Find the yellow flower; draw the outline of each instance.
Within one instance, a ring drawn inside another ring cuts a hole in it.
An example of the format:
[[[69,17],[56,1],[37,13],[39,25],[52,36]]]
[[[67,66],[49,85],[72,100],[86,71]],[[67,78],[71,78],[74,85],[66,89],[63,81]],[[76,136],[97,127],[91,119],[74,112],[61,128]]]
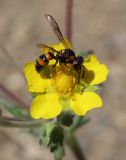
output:
[[[91,55],[84,59],[84,63],[83,63],[85,70],[84,74],[84,78],[81,79],[79,84],[76,82],[78,82],[77,77],[78,73],[72,72],[68,73],[63,70],[61,65],[57,65],[55,68],[51,67],[52,63],[55,60],[50,61],[50,64],[41,71],[41,73],[38,73],[35,68],[35,64],[34,62],[30,62],[25,65],[24,70],[28,85],[28,90],[32,93],[36,93],[36,97],[34,98],[30,108],[30,113],[33,118],[36,119],[42,118],[47,119],[53,118],[60,114],[63,110],[70,110],[72,109],[76,114],[80,116],[85,115],[88,111],[98,107],[102,107],[102,101],[99,95],[92,91],[85,90],[87,86],[96,85],[106,80],[108,74],[108,70],[106,66],[103,63],[102,65],[92,53]],[[51,46],[56,50],[59,51],[65,47],[63,46],[61,42],[60,44]],[[71,49],[70,43],[65,38],[65,40]],[[45,54],[46,50],[44,47],[43,51]],[[82,90],[80,86],[82,86],[84,90]]]

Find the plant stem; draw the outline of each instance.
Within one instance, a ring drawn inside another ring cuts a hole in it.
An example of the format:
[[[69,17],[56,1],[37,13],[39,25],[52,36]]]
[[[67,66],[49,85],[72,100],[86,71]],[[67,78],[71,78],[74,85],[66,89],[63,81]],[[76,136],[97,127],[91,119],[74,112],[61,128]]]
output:
[[[62,160],[62,158],[54,158],[54,160]]]
[[[72,12],[73,0],[66,0],[66,36],[71,43],[72,43]]]
[[[6,55],[6,56],[12,63],[16,68],[22,76],[25,80],[25,78],[24,75],[22,71],[22,70],[17,62],[17,61],[13,56],[13,54],[10,54],[7,49],[2,43],[0,46],[0,50],[1,49],[3,54]]]
[[[0,117],[0,125],[6,127],[18,127],[22,128],[35,127],[41,127],[43,123],[43,120],[25,120],[17,119],[9,117]]]
[[[67,144],[70,148],[74,155],[75,155],[76,159],[81,160],[86,160],[86,158],[83,150],[83,153],[82,151],[79,144],[78,144],[77,140],[73,134],[69,133],[68,134],[68,135],[66,139],[66,142]]]
[[[29,105],[21,99],[16,95],[6,88],[4,85],[0,84],[0,90],[1,90],[9,97],[16,102],[22,107],[23,107],[28,110],[29,109]]]
[[[26,109],[30,108],[29,107],[29,105],[21,99],[18,97],[4,86],[1,84],[0,85],[0,89],[9,97],[18,103],[20,106],[25,108]],[[8,51],[6,47],[2,44],[1,46],[0,44],[0,49],[1,49],[3,54],[6,55],[6,56],[12,63],[16,68],[24,79],[25,79],[24,73],[23,72],[16,60]]]

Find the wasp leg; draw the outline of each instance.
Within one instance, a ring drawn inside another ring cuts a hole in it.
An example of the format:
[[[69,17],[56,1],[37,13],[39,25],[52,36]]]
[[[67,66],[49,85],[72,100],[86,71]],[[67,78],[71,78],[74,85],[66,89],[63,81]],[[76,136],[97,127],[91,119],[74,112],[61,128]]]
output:
[[[85,68],[83,65],[78,69],[78,85],[80,82],[80,78],[84,78]],[[81,75],[82,72],[82,77]]]
[[[80,79],[81,69],[80,67],[78,70],[78,83],[77,81],[78,85],[80,83]]]
[[[82,64],[81,70],[82,68],[82,78],[84,78],[85,68]]]

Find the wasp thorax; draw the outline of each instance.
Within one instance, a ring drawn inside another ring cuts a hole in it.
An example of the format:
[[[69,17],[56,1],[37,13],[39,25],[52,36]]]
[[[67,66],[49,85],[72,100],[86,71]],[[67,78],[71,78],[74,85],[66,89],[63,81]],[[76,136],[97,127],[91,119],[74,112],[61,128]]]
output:
[[[70,75],[61,70],[59,70],[53,78],[53,83],[54,87],[58,93],[65,94],[70,94],[73,90],[74,89],[76,84],[77,84],[77,81],[75,77],[76,76]]]

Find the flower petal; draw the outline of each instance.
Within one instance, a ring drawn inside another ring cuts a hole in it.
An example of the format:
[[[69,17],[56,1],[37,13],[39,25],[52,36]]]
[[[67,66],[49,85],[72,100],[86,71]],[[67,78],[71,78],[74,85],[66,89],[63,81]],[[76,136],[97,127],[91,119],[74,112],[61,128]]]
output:
[[[31,105],[30,112],[31,116],[35,119],[44,118],[44,119],[48,119],[53,118],[60,114],[62,110],[62,107],[59,101],[59,99],[58,95],[54,93],[55,94],[50,94],[38,95],[33,101]]]
[[[100,96],[93,92],[85,92],[81,95],[77,93],[75,94],[74,94],[70,101],[71,108],[72,108],[74,112],[78,115],[85,115],[89,110],[99,107],[103,106],[102,105],[102,101],[100,97]]]
[[[84,78],[84,82],[87,84],[93,85],[101,83],[105,81],[107,77],[108,73],[108,69],[105,64],[101,64],[96,57],[92,54],[90,55],[86,58],[84,62],[85,70]]]
[[[37,72],[35,68],[35,64],[34,62],[30,62],[26,64],[25,65],[24,70],[25,74],[28,84],[28,88],[29,92],[44,92],[50,85],[51,87],[51,80],[46,78],[44,78],[42,74],[38,73]]]

